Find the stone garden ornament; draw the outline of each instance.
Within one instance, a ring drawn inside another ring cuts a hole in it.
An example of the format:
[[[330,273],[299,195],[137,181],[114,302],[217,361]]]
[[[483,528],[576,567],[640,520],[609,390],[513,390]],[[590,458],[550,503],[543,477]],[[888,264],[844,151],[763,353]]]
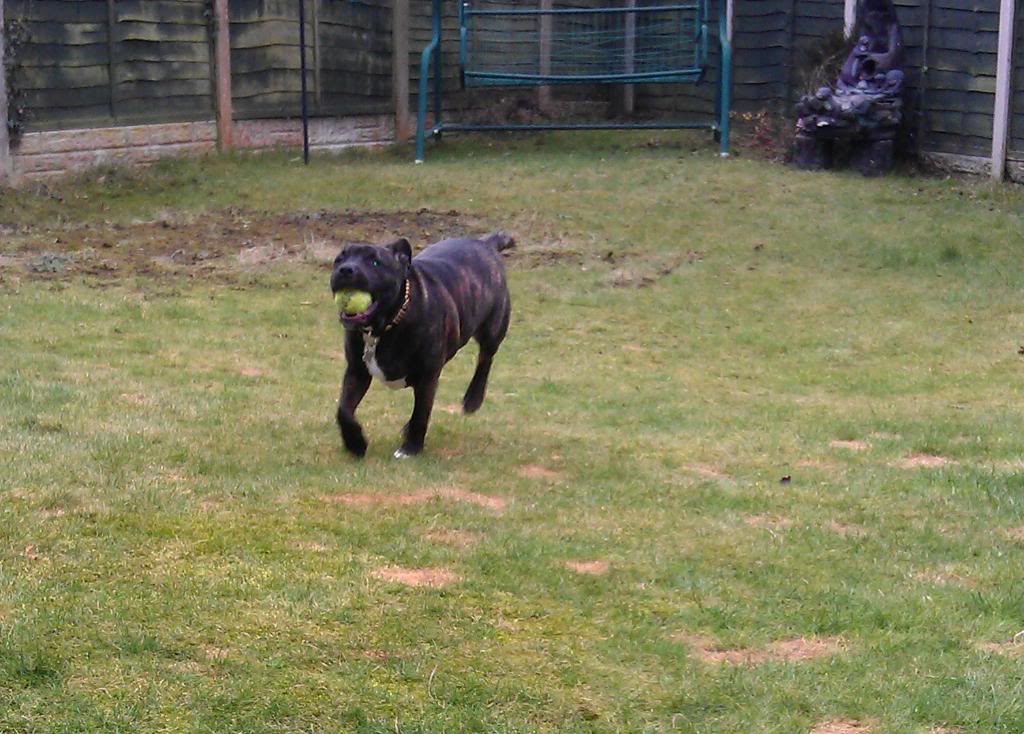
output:
[[[804,96],[796,106],[797,116],[794,162],[797,167],[810,170],[832,168],[835,141],[847,141],[850,147],[851,164],[865,175],[879,175],[892,168],[894,143],[902,118],[904,75],[902,66],[903,48],[902,35],[892,0],[860,0],[854,36],[856,42],[845,62],[834,87],[823,86],[813,94]]]

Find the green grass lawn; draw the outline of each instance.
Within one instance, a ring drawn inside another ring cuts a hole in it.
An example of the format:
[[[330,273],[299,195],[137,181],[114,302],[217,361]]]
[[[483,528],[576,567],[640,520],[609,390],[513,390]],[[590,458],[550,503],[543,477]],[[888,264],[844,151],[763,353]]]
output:
[[[1024,355],[1024,191],[979,181],[903,176],[871,181],[849,174],[807,174],[747,159],[719,160],[707,141],[685,137],[579,135],[447,142],[416,168],[403,151],[317,159],[306,170],[289,155],[223,157],[161,164],[145,173],[112,171],[0,198],[0,611],[0,732],[753,732],[855,734],[1021,733],[1024,725],[1024,576]],[[341,332],[327,290],[328,266],[293,256],[241,265],[228,254],[203,267],[38,275],[29,267],[40,252],[79,252],[81,231],[114,238],[99,250],[112,258],[149,257],[148,222],[185,222],[180,246],[188,253],[204,248],[203,231],[233,252],[262,244],[241,230],[303,211],[293,233],[340,212],[336,240],[358,235],[362,211],[408,225],[415,247],[438,233],[512,231],[520,245],[508,262],[515,311],[481,413],[468,418],[452,412],[473,371],[474,347],[445,370],[424,456],[401,463],[390,459],[412,398],[374,385],[360,411],[371,449],[362,463],[344,454],[332,418],[342,371]],[[226,214],[248,220],[235,232],[205,224]]]

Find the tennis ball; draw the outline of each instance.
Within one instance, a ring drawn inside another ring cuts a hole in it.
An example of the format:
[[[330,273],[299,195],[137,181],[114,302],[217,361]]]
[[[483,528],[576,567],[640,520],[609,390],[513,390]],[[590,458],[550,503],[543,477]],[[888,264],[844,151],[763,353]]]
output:
[[[363,291],[348,289],[339,290],[335,295],[335,302],[339,310],[345,314],[351,316],[357,315],[366,311],[372,305],[372,297],[370,293]]]

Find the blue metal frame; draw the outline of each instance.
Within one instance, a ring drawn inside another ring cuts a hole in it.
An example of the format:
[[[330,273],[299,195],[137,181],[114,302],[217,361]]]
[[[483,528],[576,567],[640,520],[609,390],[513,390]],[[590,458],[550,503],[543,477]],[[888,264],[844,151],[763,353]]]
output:
[[[710,129],[719,138],[721,156],[729,156],[729,149],[732,73],[732,44],[727,32],[726,0],[722,0],[719,16],[720,70],[714,119],[706,122],[624,123],[551,123],[520,125],[496,124],[486,125],[447,123],[442,122],[443,78],[441,45],[443,0],[432,0],[432,39],[421,54],[416,143],[416,163],[424,162],[427,131],[426,122],[431,60],[434,64],[433,89],[434,124],[428,132],[437,139],[443,132],[488,131],[660,129]],[[595,75],[591,77],[467,71],[469,23],[473,15],[537,15],[541,13],[556,15],[623,13],[623,8],[586,9],[570,8],[539,11],[535,9],[472,10],[468,0],[455,0],[458,4],[460,74],[464,86],[472,83],[508,86],[532,86],[556,84],[647,82],[652,83],[677,82],[699,83],[703,76],[708,51],[707,6],[705,2],[682,4],[636,7],[628,12],[696,10],[700,13],[697,43],[697,66],[665,72]]]

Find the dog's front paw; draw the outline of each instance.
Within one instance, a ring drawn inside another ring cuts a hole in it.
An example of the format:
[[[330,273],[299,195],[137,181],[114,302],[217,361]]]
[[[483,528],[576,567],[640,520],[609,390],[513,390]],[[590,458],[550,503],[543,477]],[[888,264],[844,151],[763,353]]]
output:
[[[403,449],[400,448],[395,450],[393,454],[393,458],[401,460],[402,459],[406,459],[411,458],[411,455],[404,452]]]
[[[368,446],[360,425],[353,419],[347,419],[339,414],[338,423],[343,442],[347,451],[357,457],[361,458],[365,456]]]
[[[351,454],[358,458],[363,458],[367,452],[368,446],[367,442],[361,436],[357,439],[345,439],[344,442],[346,450]]]

